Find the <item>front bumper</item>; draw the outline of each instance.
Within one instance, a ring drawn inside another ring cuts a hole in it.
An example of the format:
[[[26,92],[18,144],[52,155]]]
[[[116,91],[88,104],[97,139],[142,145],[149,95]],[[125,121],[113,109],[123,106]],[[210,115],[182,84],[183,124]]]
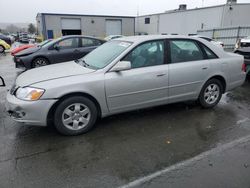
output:
[[[25,66],[21,58],[15,56],[14,55],[13,60],[15,63],[16,68],[25,68]]]
[[[28,125],[45,126],[47,125],[47,119],[48,113],[53,104],[58,100],[51,99],[53,100],[48,100],[28,101],[24,101],[17,98],[13,95],[8,92],[7,97],[6,107],[7,111],[14,120],[18,122],[28,124]]]

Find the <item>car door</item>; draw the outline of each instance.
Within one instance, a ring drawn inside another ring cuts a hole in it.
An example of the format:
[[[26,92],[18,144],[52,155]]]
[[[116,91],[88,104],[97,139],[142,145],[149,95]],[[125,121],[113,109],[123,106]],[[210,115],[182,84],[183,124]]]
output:
[[[205,56],[201,46],[199,45],[198,41],[186,39],[170,39],[169,42],[170,55],[169,74],[169,102],[175,102],[193,99],[197,98],[199,94],[202,83],[203,84],[209,73],[209,66],[210,68],[209,60],[207,60]]]
[[[74,60],[79,59],[80,54],[79,47],[79,37],[73,37],[71,38],[67,38],[57,42],[51,50],[50,49],[49,59],[52,59],[53,64],[54,63],[58,63],[63,62],[70,61]]]
[[[111,113],[122,111],[135,109],[167,103],[168,93],[168,65],[165,60],[165,43],[162,39],[158,41],[152,41],[144,43],[136,47],[121,60],[130,61],[132,68],[129,70],[118,72],[107,72],[105,75],[105,82],[106,96],[109,109]]]
[[[102,44],[99,40],[90,38],[89,38],[84,37],[80,38],[80,58],[84,56],[96,48]]]

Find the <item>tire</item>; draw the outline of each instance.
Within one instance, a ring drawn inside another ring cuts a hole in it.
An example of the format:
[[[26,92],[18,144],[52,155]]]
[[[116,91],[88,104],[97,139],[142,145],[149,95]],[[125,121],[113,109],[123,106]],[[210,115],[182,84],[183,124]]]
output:
[[[37,57],[34,61],[33,59],[32,66],[32,68],[36,68],[48,65],[50,64],[48,60],[46,58],[40,57],[38,59]]]
[[[4,53],[5,49],[4,46],[0,45],[0,53]]]
[[[217,79],[210,79],[212,80],[208,80],[204,85],[202,89],[199,97],[199,101],[200,105],[204,108],[212,108],[218,104],[222,96],[223,88],[221,81],[220,81]]]
[[[69,136],[75,135],[79,135],[85,133],[86,133],[91,130],[94,126],[97,119],[97,108],[93,101],[85,97],[78,96],[74,96],[66,99],[61,102],[57,107],[55,111],[54,120],[54,124],[59,133]]]

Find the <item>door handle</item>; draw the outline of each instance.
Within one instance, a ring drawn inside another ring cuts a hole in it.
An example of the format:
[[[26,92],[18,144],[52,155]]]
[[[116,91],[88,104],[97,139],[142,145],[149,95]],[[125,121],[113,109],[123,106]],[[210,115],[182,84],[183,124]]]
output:
[[[204,67],[201,69],[205,70],[209,68],[208,67]]]
[[[157,77],[161,77],[167,75],[164,73],[160,74],[158,74]]]

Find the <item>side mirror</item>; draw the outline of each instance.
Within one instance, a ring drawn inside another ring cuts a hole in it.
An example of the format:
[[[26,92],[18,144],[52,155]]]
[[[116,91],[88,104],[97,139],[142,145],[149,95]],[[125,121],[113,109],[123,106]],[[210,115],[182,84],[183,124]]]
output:
[[[54,47],[55,50],[59,51],[60,50],[60,46],[57,45],[59,44],[55,44]]]
[[[109,71],[112,72],[118,72],[127,70],[131,69],[131,62],[129,61],[120,61]]]
[[[5,87],[6,86],[3,78],[0,76],[0,87]]]

